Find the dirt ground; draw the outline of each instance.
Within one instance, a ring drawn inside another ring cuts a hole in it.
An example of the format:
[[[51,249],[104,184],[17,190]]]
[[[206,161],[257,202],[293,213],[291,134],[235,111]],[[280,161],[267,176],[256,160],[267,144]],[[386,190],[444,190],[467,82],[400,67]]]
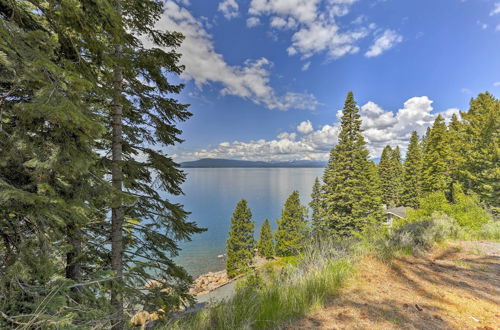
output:
[[[366,258],[362,264],[358,273],[338,297],[332,300],[325,308],[311,314],[293,324],[287,329],[480,329],[485,330],[500,329],[500,243],[480,242],[454,242],[435,249],[424,257],[399,257],[386,264],[374,258]]]

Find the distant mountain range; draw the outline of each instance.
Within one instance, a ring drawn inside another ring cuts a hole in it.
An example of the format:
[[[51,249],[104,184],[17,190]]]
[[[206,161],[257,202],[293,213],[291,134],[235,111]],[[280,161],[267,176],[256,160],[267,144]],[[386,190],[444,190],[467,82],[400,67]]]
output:
[[[251,161],[228,159],[221,159],[205,158],[194,161],[190,161],[181,163],[181,167],[186,168],[274,168],[285,167],[290,168],[297,167],[295,168],[306,167],[325,167],[328,162],[320,161],[298,160],[282,162],[274,161],[269,162],[259,161]]]

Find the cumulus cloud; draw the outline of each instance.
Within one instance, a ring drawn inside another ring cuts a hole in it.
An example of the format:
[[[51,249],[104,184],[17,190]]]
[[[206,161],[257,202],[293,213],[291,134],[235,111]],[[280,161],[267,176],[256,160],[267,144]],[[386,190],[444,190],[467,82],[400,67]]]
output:
[[[202,25],[187,9],[180,6],[171,0],[165,2],[165,11],[156,27],[161,30],[178,31],[184,34],[185,39],[181,46],[180,51],[183,55],[180,62],[187,67],[182,76],[183,79],[194,81],[198,88],[211,83],[218,83],[222,85],[221,94],[230,95],[247,99],[257,104],[262,105],[270,109],[286,110],[293,108],[314,110],[319,103],[311,93],[305,93],[289,92],[279,96],[270,84],[270,71],[272,64],[268,59],[264,58],[253,60],[246,60],[242,65],[232,66],[227,63],[221,54],[216,52],[211,36]]]
[[[257,17],[251,17],[246,20],[247,27],[251,28],[256,26],[260,25],[260,19]]]
[[[297,127],[297,131],[302,134],[308,134],[312,132],[314,130],[312,124],[312,123],[308,120],[300,123]]]
[[[252,160],[294,160],[298,159],[317,160],[327,160],[330,150],[338,141],[338,135],[340,131],[340,122],[324,125],[315,131],[310,120],[299,123],[294,132],[284,132],[278,135],[276,139],[270,140],[261,139],[248,142],[235,141],[222,143],[214,148],[201,150],[183,155],[184,159],[192,159],[208,157],[213,158],[232,158]],[[374,102],[369,102],[360,107],[363,133],[366,139],[371,157],[379,157],[385,145],[398,146],[405,152],[412,132],[416,131],[421,136],[425,133],[426,129],[432,125],[438,113],[433,113],[432,101],[426,96],[409,98],[401,108],[394,112],[383,109]],[[459,115],[459,110],[454,108],[439,112],[448,123],[454,113]],[[341,110],[337,114],[337,118],[341,117]]]
[[[383,34],[376,38],[373,44],[365,54],[366,57],[375,57],[380,55],[384,52],[392,48],[398,43],[402,42],[403,39],[401,35],[392,30],[386,30]]]
[[[351,7],[358,0],[251,0],[248,12],[252,17],[270,16],[269,23],[273,29],[294,31],[291,37],[291,43],[286,50],[290,56],[299,55],[304,59],[319,53],[326,53],[329,59],[336,59],[349,54],[355,54],[359,52],[360,48],[358,44],[361,39],[365,38],[373,32],[375,24],[366,22],[366,16],[359,16],[353,20],[351,25],[342,28],[338,22],[340,18],[349,14]]]
[[[234,0],[225,0],[221,2],[220,2],[218,6],[218,10],[222,12],[225,18],[229,20],[238,16],[239,14],[239,7],[238,3]]]

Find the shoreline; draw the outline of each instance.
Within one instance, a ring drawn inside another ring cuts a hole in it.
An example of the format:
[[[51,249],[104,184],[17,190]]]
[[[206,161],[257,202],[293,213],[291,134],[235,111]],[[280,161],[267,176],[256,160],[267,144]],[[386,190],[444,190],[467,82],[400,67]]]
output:
[[[218,271],[214,272],[210,272],[203,274],[199,275],[194,281],[192,286],[189,291],[194,297],[198,297],[207,294],[224,286],[236,280],[243,276],[241,275],[234,278],[228,278],[227,274],[225,269]],[[270,261],[266,259],[259,256],[255,256],[254,258],[253,267],[258,268]]]

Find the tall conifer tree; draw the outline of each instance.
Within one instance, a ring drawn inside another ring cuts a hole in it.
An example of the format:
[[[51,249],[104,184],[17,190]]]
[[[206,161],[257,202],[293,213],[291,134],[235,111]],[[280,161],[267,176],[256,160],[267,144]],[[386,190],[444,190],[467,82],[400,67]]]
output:
[[[171,202],[169,196],[183,194],[180,187],[186,176],[169,155],[165,153],[166,147],[182,142],[177,124],[188,119],[191,115],[187,105],[179,103],[172,95],[180,93],[184,85],[171,83],[170,75],[180,75],[184,68],[179,64],[180,54],[176,52],[183,39],[182,35],[176,32],[159,30],[155,27],[164,10],[172,10],[173,4],[155,0],[147,0],[139,2],[120,0],[114,0],[108,3],[110,20],[109,24],[103,26],[102,39],[107,40],[103,51],[104,63],[100,75],[107,88],[103,88],[98,95],[108,107],[109,123],[106,138],[102,146],[106,154],[111,154],[111,159],[103,157],[102,165],[112,177],[114,192],[108,205],[112,208],[111,244],[111,267],[117,277],[112,287],[111,296],[116,312],[115,328],[121,328],[123,323],[121,298],[126,299],[126,305],[132,308],[145,301],[167,306],[177,305],[189,298],[188,291],[191,279],[185,270],[175,264],[172,259],[179,251],[177,241],[190,239],[191,235],[202,231],[195,223],[187,221],[188,214],[180,204]],[[142,290],[144,282],[154,278],[164,287],[157,290]]]
[[[254,255],[254,223],[252,220],[252,214],[250,209],[248,208],[246,200],[240,200],[237,204],[231,220],[231,227],[227,241],[227,254],[226,269],[228,277],[231,278],[244,273],[250,269]]]
[[[328,228],[325,223],[322,214],[322,189],[321,184],[318,177],[316,178],[312,189],[311,200],[309,204],[312,211],[311,225],[313,234],[318,234],[326,232]]]
[[[392,157],[393,153],[392,149],[388,144],[383,150],[378,167],[378,173],[380,180],[381,189],[382,195],[382,203],[384,204],[389,208],[394,206],[394,184],[393,161]]]
[[[12,85],[21,89],[8,93],[11,109],[34,108],[29,111],[7,113],[2,110],[1,131],[10,135],[9,130],[27,134],[11,145],[29,146],[37,149],[23,151],[16,161],[23,163],[37,157],[37,173],[34,177],[48,182],[30,183],[25,177],[15,178],[34,194],[40,186],[54,203],[49,205],[59,220],[49,224],[64,228],[56,231],[49,226],[38,226],[53,234],[47,241],[68,243],[56,252],[65,254],[66,267],[55,266],[57,272],[73,281],[90,279],[88,275],[101,277],[88,293],[109,297],[109,279],[116,278],[111,290],[116,311],[114,325],[118,329],[124,326],[120,302],[124,298],[131,314],[139,306],[148,309],[175,306],[187,299],[190,279],[187,273],[172,261],[178,250],[177,241],[190,239],[191,234],[202,231],[193,223],[187,221],[187,213],[180,204],[170,202],[168,196],[182,194],[180,187],[186,176],[164,151],[166,146],[181,142],[177,123],[191,117],[187,106],[176,101],[172,95],[181,91],[183,86],[170,83],[170,75],[179,75],[184,68],[178,64],[180,56],[176,51],[183,38],[180,33],[152,29],[163,12],[163,1],[149,0],[139,2],[112,0],[113,1],[5,2],[0,7],[3,24],[9,20],[20,27],[1,25],[1,51],[8,55],[0,57],[7,71],[17,65],[14,57],[19,56],[21,65],[31,71],[24,75],[26,81],[16,81]],[[164,287],[153,291],[143,290],[145,282],[154,277]],[[43,217],[42,209],[48,210],[38,195],[33,211]],[[112,224],[103,222],[101,217],[113,208]],[[113,176],[114,190],[103,179]],[[32,126],[25,130],[18,130],[29,121]],[[27,116],[22,122],[14,118],[20,114]],[[96,149],[103,157],[96,163]],[[62,258],[47,258],[55,263]],[[63,201],[71,201],[71,207],[64,205]],[[62,231],[65,235],[63,240],[57,237]],[[4,99],[1,109],[8,109]],[[13,77],[22,78],[19,70]],[[111,236],[112,251],[108,250]],[[5,125],[7,115],[11,123]],[[41,154],[33,158],[33,151]],[[109,273],[110,267],[116,276]]]
[[[392,151],[392,161],[393,183],[394,187],[393,192],[393,202],[395,206],[401,206],[401,198],[403,187],[403,167],[401,157],[401,152],[399,146],[395,146],[397,147]]]
[[[276,254],[279,256],[288,256],[297,255],[302,250],[307,232],[306,209],[300,202],[300,197],[298,191],[294,191],[288,198],[281,213],[281,219],[278,220],[278,228],[275,234],[276,246]]]
[[[465,143],[464,147],[465,153],[463,176],[464,186],[478,194],[482,201],[493,207],[494,212],[500,213],[500,173],[499,169],[500,159],[500,101],[491,94],[487,92],[478,95],[475,99],[471,100],[469,111],[461,114],[464,121],[463,130]]]
[[[266,218],[261,228],[259,240],[257,247],[261,257],[270,258],[274,257],[274,246],[272,230],[269,220]]]
[[[449,171],[451,151],[447,127],[442,116],[438,115],[431,129],[426,142],[423,158],[422,183],[423,193],[442,192],[448,195],[450,186],[451,180]]]
[[[368,153],[365,140],[361,133],[361,123],[359,110],[354,100],[353,92],[349,92],[342,112],[341,129],[338,144],[331,150],[329,163],[324,173],[324,184],[325,218],[331,228],[339,235],[348,235],[355,231],[359,231],[369,223],[374,221],[378,222],[382,220],[381,215],[381,199],[378,191],[369,186],[376,181],[375,174],[368,159]]]
[[[93,271],[103,260],[98,254],[89,259],[84,253],[94,241],[85,229],[91,222],[103,226],[105,210],[95,203],[106,193],[100,181],[100,175],[95,167],[98,157],[94,150],[104,130],[103,119],[96,111],[90,95],[95,93],[91,65],[82,58],[81,41],[88,37],[67,18],[77,16],[73,7],[69,12],[67,4],[36,3],[9,1],[0,5],[0,143],[0,231],[3,244],[0,248],[0,309],[7,315],[30,315],[16,319],[20,322],[36,320],[40,327],[57,326],[59,322],[76,321],[92,308],[94,317],[102,318],[107,311],[106,305],[97,307],[100,303],[98,298],[83,300],[85,296],[94,295],[94,291],[76,287],[82,281],[94,280],[98,275]],[[54,292],[51,302],[32,319],[32,314],[45,299],[47,292]],[[0,328],[9,328],[15,324],[3,323],[5,318],[0,318]]]
[[[422,164],[422,155],[417,132],[415,130],[412,134],[408,148],[404,164],[403,184],[402,201],[402,205],[409,207],[416,208],[419,206],[419,199],[421,196],[421,186]]]

